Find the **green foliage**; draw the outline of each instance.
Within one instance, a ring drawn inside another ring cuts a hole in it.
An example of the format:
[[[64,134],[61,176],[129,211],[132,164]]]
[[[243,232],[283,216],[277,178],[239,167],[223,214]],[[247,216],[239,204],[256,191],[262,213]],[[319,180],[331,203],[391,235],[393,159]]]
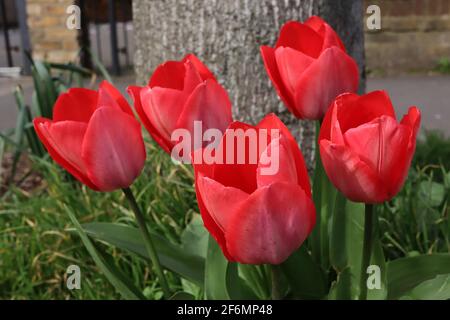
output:
[[[377,212],[380,217],[380,227],[384,249],[388,258],[393,259],[419,253],[450,252],[450,244],[449,240],[450,232],[449,212],[450,188],[450,174],[442,167],[438,167],[440,174],[437,178],[429,166],[421,169],[411,169],[409,176],[402,190],[393,200],[377,207]]]
[[[72,210],[80,223],[105,222],[135,227],[133,214],[128,207],[121,192],[105,193],[94,192],[65,175],[63,170],[50,159],[31,156],[34,164],[33,170],[42,174],[45,182],[32,192],[27,192],[11,184],[9,191],[3,195],[0,204],[0,299],[114,299],[122,297],[109,283],[105,276],[101,273],[75,232],[70,232],[74,226],[67,215],[66,206]],[[195,194],[192,184],[193,171],[189,167],[173,164],[168,156],[153,143],[147,145],[148,154],[146,166],[141,176],[134,184],[134,189],[139,190],[137,197],[140,204],[147,209],[144,213],[152,230],[174,245],[181,245],[181,238],[193,239],[191,235],[185,235],[186,226],[195,216],[196,207]],[[162,293],[154,279],[154,273],[146,268],[146,263],[138,256],[127,251],[96,241],[95,246],[114,261],[115,266],[130,278],[131,282],[149,299],[161,299]],[[71,264],[78,264],[82,270],[81,290],[67,290],[65,283],[66,268]],[[196,286],[173,275],[168,274],[171,287],[176,291],[186,290],[197,293],[196,297],[202,296]]]
[[[446,137],[442,132],[438,131],[426,131],[424,139],[419,139],[417,143],[416,151],[414,157],[412,167],[418,167],[423,168],[427,166],[432,165],[431,170],[439,174],[441,164],[448,172],[450,169],[450,138]],[[443,178],[438,175],[434,178],[438,179]]]
[[[438,62],[438,63],[435,69],[438,72],[444,74],[450,74],[450,59],[448,58],[441,58]]]

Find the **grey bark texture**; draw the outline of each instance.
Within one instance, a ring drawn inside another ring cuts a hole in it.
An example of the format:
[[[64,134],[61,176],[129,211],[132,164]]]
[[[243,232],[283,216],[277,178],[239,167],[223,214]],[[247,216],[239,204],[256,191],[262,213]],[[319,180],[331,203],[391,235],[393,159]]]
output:
[[[233,105],[233,113],[236,119],[255,124],[268,113],[274,112],[286,123],[297,138],[309,168],[311,170],[314,156],[314,122],[295,119],[286,109],[279,99],[265,71],[259,49],[261,45],[274,45],[278,36],[279,30],[284,23],[290,20],[302,21],[323,11],[343,37],[345,44],[350,46],[348,51],[356,57],[360,66],[364,66],[363,44],[362,23],[362,0],[220,0],[133,0],[133,19],[136,46],[135,61],[135,68],[138,84],[146,83],[156,66],[167,60],[178,60],[188,53],[195,53],[214,73],[219,81],[227,90]],[[339,12],[339,16],[334,16],[333,10]]]

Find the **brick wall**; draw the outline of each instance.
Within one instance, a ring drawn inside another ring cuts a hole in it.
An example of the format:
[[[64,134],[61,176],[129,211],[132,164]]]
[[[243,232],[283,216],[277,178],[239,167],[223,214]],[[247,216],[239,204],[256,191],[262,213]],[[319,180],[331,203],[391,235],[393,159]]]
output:
[[[366,7],[372,4],[380,5],[381,13],[381,31],[372,31],[366,30],[366,52],[367,66],[370,71],[376,74],[407,73],[417,71],[427,71],[433,69],[441,58],[450,58],[450,0],[365,0]]]
[[[41,60],[43,59],[55,62],[67,62],[75,58],[79,48],[77,41],[77,29],[69,30],[66,26],[66,21],[68,16],[66,12],[67,7],[73,4],[73,0],[27,0],[27,5],[28,25],[33,54],[33,58]]]

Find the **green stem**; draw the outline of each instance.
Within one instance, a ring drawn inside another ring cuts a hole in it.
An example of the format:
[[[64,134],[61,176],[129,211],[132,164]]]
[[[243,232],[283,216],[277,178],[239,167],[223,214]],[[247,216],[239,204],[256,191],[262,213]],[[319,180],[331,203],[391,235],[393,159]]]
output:
[[[275,265],[271,265],[272,294],[272,300],[281,300],[283,297],[281,286],[281,272],[280,267]]]
[[[364,233],[363,252],[361,268],[360,279],[360,300],[367,300],[367,267],[369,266],[371,257],[373,242],[372,243],[373,237],[373,204],[365,204],[365,214]]]
[[[130,188],[124,188],[123,191],[130,205],[133,212],[134,212],[137,223],[144,239],[144,242],[151,261],[158,277],[161,286],[164,293],[165,298],[170,298],[170,290],[167,281],[165,277],[154,245],[149,232],[146,225],[144,217]]]

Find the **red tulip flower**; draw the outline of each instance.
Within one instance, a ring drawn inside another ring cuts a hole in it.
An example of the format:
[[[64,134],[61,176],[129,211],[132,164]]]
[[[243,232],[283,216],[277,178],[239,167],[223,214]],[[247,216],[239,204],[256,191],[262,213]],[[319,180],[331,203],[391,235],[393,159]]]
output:
[[[295,140],[281,121],[274,114],[266,116],[256,127],[239,122],[233,122],[226,131],[217,150],[221,150],[236,136],[253,137],[257,139],[223,150],[223,160],[231,152],[233,161],[218,161],[212,164],[194,164],[196,192],[200,210],[205,226],[218,243],[228,260],[249,264],[279,264],[286,260],[306,239],[315,224],[315,208],[311,196],[311,189],[303,157]],[[264,174],[264,168],[277,162],[277,170],[269,174]],[[245,156],[245,161],[235,160],[239,153]],[[197,150],[194,156],[205,153],[206,148]],[[255,146],[261,146],[261,142],[265,142],[265,148],[261,147],[256,150]],[[266,161],[269,155],[275,155],[270,162]],[[250,162],[254,151],[255,161]],[[261,134],[264,130],[268,135]]]
[[[275,49],[267,46],[261,46],[261,52],[267,72],[279,96],[290,111],[298,118],[314,120],[322,119],[332,101],[340,94],[346,92],[356,92],[358,88],[358,67],[354,60],[347,54],[341,40],[332,28],[319,17],[313,16],[307,20],[304,24],[294,21],[287,22],[282,28]]]
[[[33,120],[37,134],[53,159],[80,181],[92,189],[99,191],[111,191],[116,189],[129,187],[142,170],[146,157],[145,148],[141,132],[141,127],[124,97],[110,83],[103,81],[97,91],[81,88],[73,88],[59,96],[53,110],[53,120],[40,117]]]
[[[190,54],[180,61],[169,61],[157,67],[149,81],[148,85],[143,87],[133,86],[128,87],[128,92],[133,98],[136,111],[145,127],[154,139],[166,152],[170,153],[177,141],[172,141],[171,137],[173,130],[181,128],[193,132],[194,121],[201,121],[204,130],[212,128],[221,130],[223,132],[232,121],[231,104],[227,93],[218,83],[206,66],[194,55]]]
[[[387,93],[380,91],[375,91],[368,94],[360,96],[354,94],[342,94],[333,102],[324,119],[320,132],[319,138],[321,159],[325,170],[329,178],[336,188],[352,201],[370,203],[380,203],[391,199],[398,193],[405,181],[416,146],[416,136],[419,128],[421,115],[419,110],[415,107],[410,107],[408,113],[401,121],[397,122],[393,107]]]

